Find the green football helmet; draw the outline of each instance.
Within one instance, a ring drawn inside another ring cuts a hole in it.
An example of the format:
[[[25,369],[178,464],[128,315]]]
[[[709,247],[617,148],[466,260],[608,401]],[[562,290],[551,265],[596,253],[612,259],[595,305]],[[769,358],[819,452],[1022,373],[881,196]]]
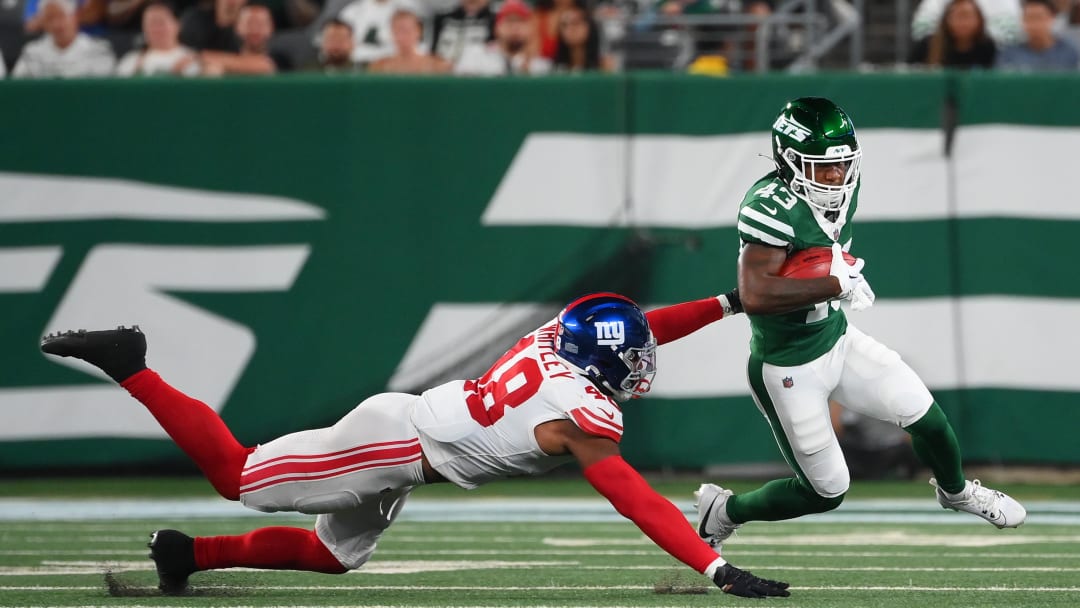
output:
[[[787,102],[772,126],[773,144],[773,158],[780,176],[794,194],[819,210],[827,212],[840,210],[847,205],[858,183],[861,154],[852,122],[844,110],[828,99],[817,97],[804,97]],[[843,170],[843,183],[824,183],[818,179],[819,170],[837,165]]]

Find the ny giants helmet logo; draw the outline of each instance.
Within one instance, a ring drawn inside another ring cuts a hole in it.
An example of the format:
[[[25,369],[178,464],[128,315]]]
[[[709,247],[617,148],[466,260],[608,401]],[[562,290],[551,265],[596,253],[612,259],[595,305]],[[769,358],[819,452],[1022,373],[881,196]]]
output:
[[[773,129],[791,137],[798,142],[804,142],[811,133],[810,130],[796,121],[781,114],[774,123]]]
[[[623,321],[612,321],[608,322],[595,322],[594,325],[596,330],[597,344],[602,346],[607,345],[613,346],[618,346],[625,343],[625,329]]]

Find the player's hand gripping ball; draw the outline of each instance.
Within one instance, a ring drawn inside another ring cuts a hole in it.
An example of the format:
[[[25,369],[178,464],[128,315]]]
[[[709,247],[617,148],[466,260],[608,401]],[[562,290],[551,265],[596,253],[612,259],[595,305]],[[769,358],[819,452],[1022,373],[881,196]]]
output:
[[[829,276],[832,262],[832,250],[828,247],[812,247],[797,252],[788,257],[780,269],[778,275],[785,278],[806,279],[819,278]],[[848,252],[844,252],[844,259],[850,266],[856,262],[856,258]]]

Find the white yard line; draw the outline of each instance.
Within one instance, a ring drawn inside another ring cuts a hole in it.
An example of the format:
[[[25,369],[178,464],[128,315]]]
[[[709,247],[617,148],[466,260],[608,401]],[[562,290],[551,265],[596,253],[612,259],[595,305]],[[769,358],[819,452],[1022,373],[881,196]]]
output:
[[[0,521],[37,521],[48,520],[71,521],[124,519],[173,519],[254,517],[255,513],[235,503],[215,498],[185,499],[74,499],[0,498]],[[432,522],[521,522],[616,522],[624,520],[605,500],[598,498],[493,498],[433,499],[413,498],[401,514],[400,521]],[[927,499],[849,499],[835,511],[799,518],[802,523],[851,523],[868,522],[958,524],[977,521],[962,515],[942,510],[928,494]],[[1028,501],[1029,523],[1080,525],[1080,501]],[[678,504],[690,502],[689,494],[685,499],[675,498]],[[688,509],[686,515],[696,517],[696,513]]]

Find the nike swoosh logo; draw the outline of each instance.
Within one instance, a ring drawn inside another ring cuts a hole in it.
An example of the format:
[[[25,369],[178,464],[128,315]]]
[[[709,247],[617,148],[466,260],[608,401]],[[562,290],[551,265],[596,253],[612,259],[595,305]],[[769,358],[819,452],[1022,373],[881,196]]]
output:
[[[762,208],[770,214],[775,216],[778,212],[778,210],[767,206],[761,205]]]
[[[716,501],[720,497],[717,495],[710,503],[709,507],[704,511],[705,515],[701,517],[701,521],[699,522],[698,531],[699,536],[703,539],[708,539],[711,535],[706,532],[706,528],[709,516]]]
[[[614,413],[608,412],[608,411],[601,408],[598,408],[600,412],[601,412],[606,415],[609,419],[614,419]]]

